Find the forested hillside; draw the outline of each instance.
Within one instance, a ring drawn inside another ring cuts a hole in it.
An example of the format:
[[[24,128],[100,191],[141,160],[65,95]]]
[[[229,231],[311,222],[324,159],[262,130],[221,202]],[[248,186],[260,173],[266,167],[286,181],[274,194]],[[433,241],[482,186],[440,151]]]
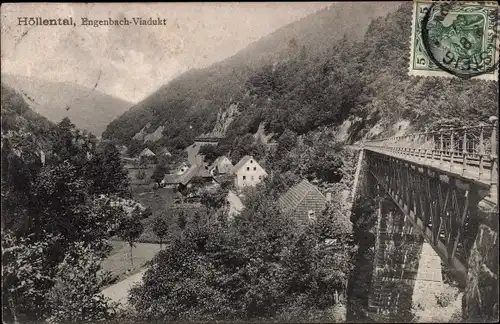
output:
[[[284,27],[250,45],[232,57],[204,69],[192,70],[184,74],[167,84],[112,122],[104,133],[102,137],[118,139],[124,143],[129,142],[134,135],[151,121],[150,133],[161,125],[165,125],[165,136],[169,145],[183,147],[191,144],[191,140],[196,136],[213,128],[218,110],[229,108],[231,102],[238,102],[246,92],[246,82],[254,73],[265,65],[288,59],[298,54],[304,49],[311,54],[324,53],[331,44],[342,38],[345,33],[350,40],[357,40],[362,37],[371,20],[396,9],[399,3],[362,3],[355,6],[351,3],[334,3],[332,6]],[[358,16],[358,19],[352,19],[353,14]]]
[[[99,146],[94,136],[75,127],[67,117],[55,124],[32,111],[19,93],[2,84],[1,108],[2,118],[1,175],[2,283],[2,319],[7,322],[17,323],[38,322],[64,323],[78,321],[96,322],[110,317],[114,311],[109,301],[100,292],[110,279],[107,273],[99,272],[101,260],[110,252],[109,238],[128,221],[129,217],[124,209],[115,203],[119,197],[128,197],[128,180],[117,149],[112,145]]]
[[[2,133],[8,133],[8,131],[16,131],[23,129],[26,131],[32,131],[35,133],[39,133],[45,130],[48,130],[52,123],[46,118],[33,111],[23,99],[22,96],[13,89],[2,82],[1,85],[1,97]]]
[[[46,117],[53,122],[59,122],[62,118],[67,117],[71,119],[77,127],[92,132],[95,136],[100,136],[110,122],[132,106],[132,103],[114,97],[103,93],[97,90],[81,86],[73,83],[65,82],[51,82],[30,77],[26,77],[17,75],[6,75],[2,74],[2,82],[17,91],[18,93],[33,110]]]
[[[260,124],[264,124],[266,133],[273,133],[276,140],[287,129],[298,135],[319,131],[319,127],[330,127],[342,124],[349,117],[361,117],[363,121],[358,130],[358,139],[362,132],[375,124],[390,125],[399,120],[404,119],[410,122],[414,129],[435,128],[445,124],[475,123],[479,121],[487,121],[488,117],[495,114],[498,106],[497,82],[433,77],[412,77],[408,75],[412,13],[411,3],[404,3],[396,11],[374,20],[369,24],[363,40],[355,41],[348,37],[330,43],[328,49],[323,51],[312,51],[312,46],[298,46],[296,51],[289,51],[287,58],[252,71],[245,65],[232,65],[226,68],[192,71],[175,80],[109,125],[104,135],[128,144],[134,134],[147,123],[151,122],[151,133],[161,122],[169,126],[165,128],[162,144],[179,148],[189,145],[193,137],[209,130],[213,126],[217,111],[228,107],[231,102],[237,102],[239,115],[229,127],[225,141],[219,145],[219,154],[237,151],[243,146],[252,146],[250,135],[256,132]],[[193,78],[198,78],[197,87],[193,86]],[[260,150],[254,142],[256,154]],[[318,28],[317,33],[326,31]]]

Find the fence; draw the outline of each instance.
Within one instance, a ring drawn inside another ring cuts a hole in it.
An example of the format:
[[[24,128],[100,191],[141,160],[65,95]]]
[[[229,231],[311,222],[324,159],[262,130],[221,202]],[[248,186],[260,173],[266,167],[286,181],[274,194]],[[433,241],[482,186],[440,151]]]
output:
[[[492,192],[497,191],[498,173],[498,120],[495,116],[490,118],[491,124],[483,124],[476,126],[458,128],[442,129],[438,131],[412,134],[372,140],[365,142],[364,147],[407,158],[425,164],[436,166],[461,175],[490,183]]]

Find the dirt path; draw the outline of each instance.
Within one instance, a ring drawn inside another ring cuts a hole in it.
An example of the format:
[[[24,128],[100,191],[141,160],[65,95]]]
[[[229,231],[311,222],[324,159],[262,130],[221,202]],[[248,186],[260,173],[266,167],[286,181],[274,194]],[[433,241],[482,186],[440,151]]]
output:
[[[113,276],[117,276],[120,281],[124,279],[130,275],[130,273],[136,273],[140,270],[145,267],[147,262],[151,261],[158,251],[160,251],[159,244],[147,243],[136,243],[136,245],[133,249],[133,266],[131,265],[130,256],[130,249],[127,242],[112,241],[113,250],[108,258],[107,258],[102,262],[101,266],[104,271],[110,271]]]
[[[124,306],[127,304],[127,299],[130,288],[135,284],[141,281],[143,276],[147,269],[143,269],[142,271],[131,276],[119,282],[108,287],[102,291],[103,295],[112,299],[112,301],[117,302]]]

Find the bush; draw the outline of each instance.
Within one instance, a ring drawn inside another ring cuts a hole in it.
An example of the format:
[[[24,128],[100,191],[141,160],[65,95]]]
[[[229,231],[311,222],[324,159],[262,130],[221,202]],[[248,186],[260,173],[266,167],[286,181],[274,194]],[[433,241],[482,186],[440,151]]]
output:
[[[139,170],[136,175],[136,179],[139,180],[144,180],[146,177],[146,172],[143,170]]]
[[[151,215],[152,217],[152,213],[151,208],[147,207],[143,212],[142,214],[142,218],[145,219],[150,217]]]
[[[58,274],[55,281],[55,284],[49,293],[48,301],[51,306],[52,315],[48,320],[49,323],[73,322],[77,321],[94,322],[113,318],[115,313],[115,309],[117,305],[108,298],[104,297],[101,292],[102,287],[112,279],[109,272],[97,273],[101,260],[91,247],[77,242],[74,246],[73,253],[79,257],[75,258],[72,254],[68,254],[64,260],[58,267]]]
[[[448,287],[448,288],[444,290],[435,296],[437,303],[440,307],[448,307],[451,303],[455,301],[458,294],[458,292],[455,288],[451,287]]]

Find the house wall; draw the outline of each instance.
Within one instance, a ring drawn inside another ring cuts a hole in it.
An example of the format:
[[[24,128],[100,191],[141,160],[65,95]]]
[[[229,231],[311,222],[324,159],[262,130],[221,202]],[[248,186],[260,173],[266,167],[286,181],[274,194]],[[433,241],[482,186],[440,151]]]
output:
[[[241,189],[246,186],[254,186],[261,182],[267,174],[263,168],[253,159],[248,162],[236,172],[235,184],[236,188]]]

